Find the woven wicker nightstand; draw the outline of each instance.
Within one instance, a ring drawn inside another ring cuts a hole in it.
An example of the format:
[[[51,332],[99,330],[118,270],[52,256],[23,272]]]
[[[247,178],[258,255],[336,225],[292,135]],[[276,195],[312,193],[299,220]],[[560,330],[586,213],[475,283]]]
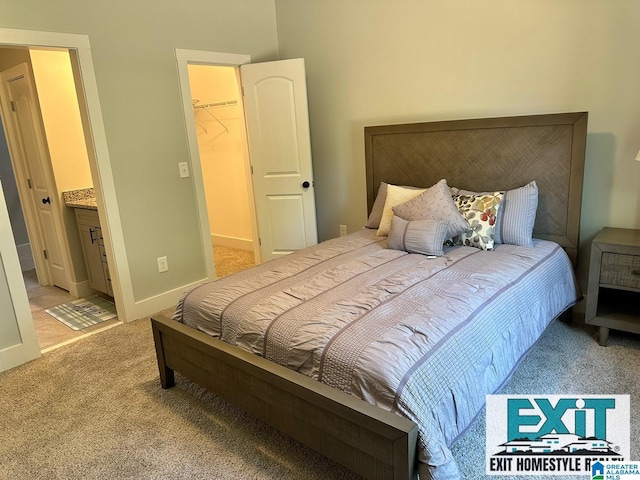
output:
[[[606,227],[600,231],[594,239],[591,248],[590,266],[585,323],[599,326],[599,344],[606,347],[610,329],[640,333],[640,230],[615,228]]]

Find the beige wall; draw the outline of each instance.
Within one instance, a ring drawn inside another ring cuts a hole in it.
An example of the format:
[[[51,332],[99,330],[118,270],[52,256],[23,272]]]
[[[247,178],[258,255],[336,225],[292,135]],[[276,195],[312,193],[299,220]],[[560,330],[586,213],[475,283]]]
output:
[[[60,211],[60,219],[64,229],[62,249],[67,252],[70,264],[70,282],[77,283],[88,280],[74,213],[73,209],[64,206],[62,191],[85,188],[93,186],[73,75],[68,51],[29,49],[30,57],[46,138]]]
[[[633,160],[640,147],[640,57],[637,53],[637,21],[640,17],[640,2],[629,0],[519,0],[454,0],[450,1],[422,0],[326,0],[322,1],[276,0],[280,54],[282,58],[305,57],[307,69],[319,230],[321,239],[338,235],[338,224],[347,224],[350,231],[361,227],[366,220],[363,131],[364,125],[589,110],[589,129],[582,215],[582,244],[586,246],[601,226],[640,227],[640,162]],[[583,260],[589,248],[581,249]]]
[[[89,38],[122,228],[134,298],[136,303],[201,279],[206,275],[193,183],[179,178],[178,163],[189,159],[184,117],[181,107],[175,48],[247,54],[255,61],[278,59],[274,1],[254,0],[218,0],[178,2],[171,0],[138,0],[134,2],[87,2],[83,0],[5,0],[0,6],[0,28],[83,34]],[[161,256],[168,256],[169,272],[158,274],[156,259]]]
[[[76,93],[71,64],[68,51],[60,51],[31,49],[30,54],[35,83],[47,139],[47,143],[57,189],[61,191],[89,187],[93,186]]]
[[[14,48],[2,47],[0,50],[0,71],[5,70],[21,63],[25,63],[30,64],[30,60],[29,53],[28,49],[24,48]]]
[[[213,243],[253,250],[252,236],[247,188],[247,175],[243,153],[244,117],[240,105],[213,107],[209,109],[195,109],[194,113],[204,187],[207,203],[210,231]],[[190,87],[193,98],[199,101],[196,106],[239,99],[235,68],[200,65],[188,65]]]

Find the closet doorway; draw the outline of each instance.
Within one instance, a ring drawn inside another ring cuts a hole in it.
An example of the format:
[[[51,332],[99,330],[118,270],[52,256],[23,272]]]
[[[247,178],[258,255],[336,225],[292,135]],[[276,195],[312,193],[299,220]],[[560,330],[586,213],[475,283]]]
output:
[[[176,49],[183,110],[185,115],[191,162],[183,162],[180,175],[188,177],[191,166],[201,228],[203,252],[207,267],[207,278],[215,278],[215,266],[211,246],[211,232],[205,190],[207,186],[203,175],[197,129],[205,126],[196,124],[196,106],[211,103],[213,108],[225,108],[226,99],[208,101],[198,97],[199,90],[192,92],[189,71],[190,66],[231,67],[235,76],[234,84],[238,99],[239,124],[244,127],[240,147],[243,151],[245,180],[251,223],[254,260],[259,263],[284,256],[317,243],[315,200],[304,59],[292,59],[255,63],[246,55]],[[234,189],[243,187],[222,176]],[[213,89],[215,84],[209,83],[208,88]]]
[[[188,75],[198,147],[216,275],[220,277],[249,268],[261,262],[255,224],[254,203],[243,110],[237,68],[229,66],[203,65],[188,65]]]

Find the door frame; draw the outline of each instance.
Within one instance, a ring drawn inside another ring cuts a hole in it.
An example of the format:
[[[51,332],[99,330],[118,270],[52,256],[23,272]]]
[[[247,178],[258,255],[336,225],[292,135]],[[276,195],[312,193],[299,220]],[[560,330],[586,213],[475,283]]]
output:
[[[85,134],[91,174],[93,179],[99,215],[105,241],[105,247],[110,258],[110,270],[119,319],[126,322],[137,318],[131,278],[124,240],[121,221],[107,143],[89,39],[87,35],[0,28],[0,45],[31,47],[41,47],[64,48],[69,50],[74,71],[79,77],[78,82],[83,88],[77,89],[81,116]]]
[[[202,65],[236,67],[236,79],[240,88],[239,66],[251,63],[251,55],[193,50],[176,49],[176,57],[185,124],[187,135],[191,170],[196,198],[201,233],[203,252],[205,260],[207,279],[212,280],[216,277],[204,184],[199,151],[188,71],[188,65]],[[251,167],[249,158],[248,147],[245,133],[242,140],[243,157],[245,157],[250,210],[253,248],[256,264],[260,263],[260,254],[257,223],[255,212],[255,202],[251,178]],[[243,112],[242,95],[240,95],[240,106]]]
[[[0,275],[5,275],[15,319],[9,318],[0,318],[0,322],[16,321],[21,343],[16,344],[0,349],[0,372],[7,370],[39,357],[41,353],[35,330],[34,324],[15,244],[1,182],[0,183],[0,224],[7,224],[6,228],[0,229],[0,260],[4,270],[0,267]]]

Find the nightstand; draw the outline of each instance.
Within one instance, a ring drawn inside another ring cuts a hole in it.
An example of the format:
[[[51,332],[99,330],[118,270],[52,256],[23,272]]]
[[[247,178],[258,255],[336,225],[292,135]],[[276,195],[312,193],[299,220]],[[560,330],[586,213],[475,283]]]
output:
[[[588,288],[585,323],[599,326],[599,344],[606,347],[610,329],[621,330],[640,334],[640,230],[604,227],[594,239],[591,248]]]

